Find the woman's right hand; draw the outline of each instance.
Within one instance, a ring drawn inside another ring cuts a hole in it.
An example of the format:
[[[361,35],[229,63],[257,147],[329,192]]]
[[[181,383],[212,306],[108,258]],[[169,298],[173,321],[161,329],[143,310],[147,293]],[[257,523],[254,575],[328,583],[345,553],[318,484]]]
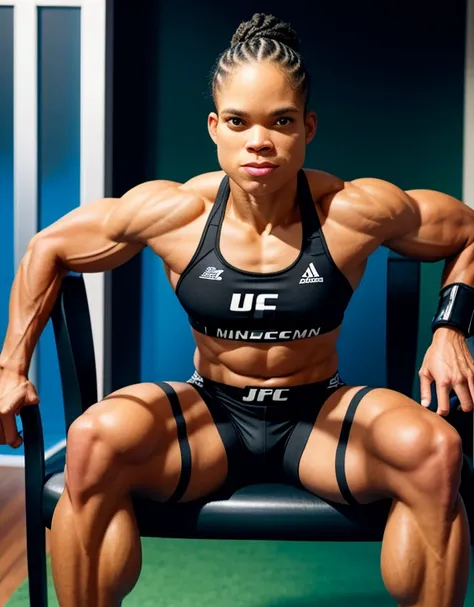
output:
[[[24,441],[18,431],[15,417],[24,406],[39,404],[39,399],[36,389],[24,374],[4,368],[0,370],[0,444],[7,444],[13,448],[17,448],[21,446]]]

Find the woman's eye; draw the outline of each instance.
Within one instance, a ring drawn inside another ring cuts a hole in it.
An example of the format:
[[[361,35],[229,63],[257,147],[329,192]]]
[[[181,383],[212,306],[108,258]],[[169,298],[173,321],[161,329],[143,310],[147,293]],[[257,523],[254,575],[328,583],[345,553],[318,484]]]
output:
[[[227,120],[227,121],[230,125],[234,127],[238,127],[243,126],[243,122],[241,118],[236,117],[232,117]],[[293,122],[293,118],[283,117],[277,120],[276,124],[279,126],[287,126],[291,123]]]

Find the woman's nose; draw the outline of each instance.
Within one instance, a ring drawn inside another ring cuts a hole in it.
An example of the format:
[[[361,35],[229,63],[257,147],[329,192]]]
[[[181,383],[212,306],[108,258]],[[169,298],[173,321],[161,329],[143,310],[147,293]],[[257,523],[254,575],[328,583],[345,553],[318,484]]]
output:
[[[256,129],[252,131],[252,135],[248,141],[246,145],[247,151],[259,152],[264,151],[268,151],[273,148],[273,144],[267,133],[264,129]]]

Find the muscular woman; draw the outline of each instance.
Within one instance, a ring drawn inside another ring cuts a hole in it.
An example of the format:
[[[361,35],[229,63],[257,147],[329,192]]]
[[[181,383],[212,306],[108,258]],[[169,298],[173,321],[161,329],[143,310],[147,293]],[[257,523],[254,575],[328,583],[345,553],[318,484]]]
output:
[[[140,184],[119,199],[101,199],[73,211],[33,237],[12,286],[9,326],[0,359],[0,406],[3,441],[16,448],[21,444],[14,417],[21,407],[38,402],[38,396],[27,375],[32,353],[51,312],[63,277],[70,270],[83,273],[109,271],[148,247],[163,260],[171,286],[188,315],[196,343],[194,376],[187,382],[140,383],[118,390],[94,405],[71,425],[67,439],[66,488],[53,515],[51,552],[53,573],[61,607],[116,607],[135,585],[141,568],[140,541],[130,495],[139,491],[161,501],[191,501],[222,488],[269,480],[293,483],[334,502],[365,504],[386,496],[393,501],[383,540],[381,566],[385,586],[399,606],[462,607],[469,567],[469,532],[459,490],[462,454],[459,435],[443,418],[449,408],[449,391],[454,388],[465,412],[473,409],[474,364],[466,345],[474,303],[474,211],[448,195],[430,190],[404,191],[384,180],[364,178],[349,182],[323,172],[304,168],[305,151],[316,132],[316,116],[308,107],[308,75],[298,49],[297,36],[288,24],[259,13],[238,28],[228,49],[218,58],[213,79],[215,110],[208,117],[208,130],[217,150],[221,171],[200,175],[182,184],[162,180]],[[446,260],[433,338],[420,371],[423,405],[429,404],[431,382],[437,383],[438,411],[433,413],[402,394],[384,388],[347,385],[338,373],[337,341],[346,308],[363,275],[368,258],[380,245],[420,260]],[[343,466],[335,466],[340,432],[350,433]],[[186,427],[187,441],[178,441],[178,423]]]

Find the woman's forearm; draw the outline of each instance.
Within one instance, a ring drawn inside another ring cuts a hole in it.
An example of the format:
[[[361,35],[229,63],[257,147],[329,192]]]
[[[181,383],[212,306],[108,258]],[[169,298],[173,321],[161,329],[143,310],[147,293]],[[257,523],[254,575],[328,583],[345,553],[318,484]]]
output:
[[[48,321],[59,291],[62,279],[66,273],[57,262],[53,249],[41,239],[35,238],[31,243],[18,268],[11,290],[9,309],[9,320],[5,339],[0,356],[0,368],[9,369],[27,375],[33,353],[42,332]]]

